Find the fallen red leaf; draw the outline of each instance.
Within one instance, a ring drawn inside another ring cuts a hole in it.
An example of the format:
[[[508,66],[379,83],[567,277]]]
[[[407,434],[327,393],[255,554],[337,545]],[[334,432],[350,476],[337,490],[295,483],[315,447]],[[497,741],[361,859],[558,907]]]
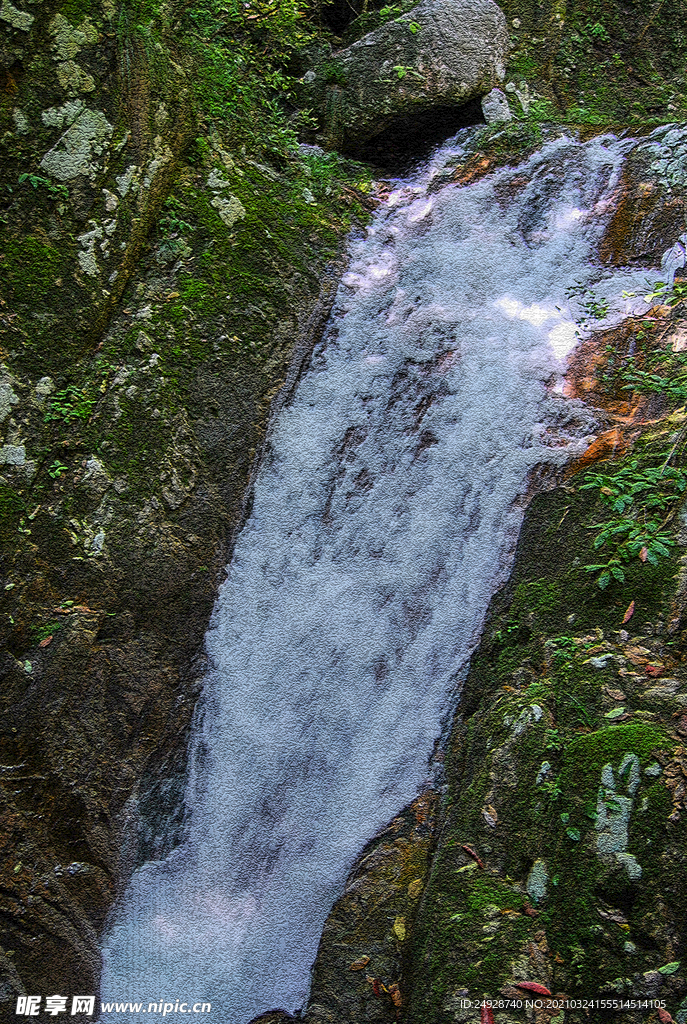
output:
[[[639,550],[639,557],[644,564],[647,560],[648,556],[648,548],[645,546]]]
[[[523,906],[525,914],[531,917],[536,917],[540,913],[526,901]]]
[[[658,1016],[661,1024],[673,1024],[673,1019],[669,1012],[663,1009],[658,1008]]]
[[[386,990],[383,985],[378,978],[367,976],[366,978],[367,982],[371,984],[373,989],[374,995],[380,998]]]
[[[552,993],[546,988],[538,983],[530,982],[514,982],[516,987],[542,995],[551,996]]]
[[[471,847],[467,845],[463,844],[462,849],[470,856],[474,859],[480,868],[484,869],[484,864],[475,850]]]
[[[635,609],[635,602],[633,599],[630,604],[626,610],[623,617],[622,624],[626,624],[632,617],[634,613]]]
[[[48,646],[52,641],[53,640],[53,636],[51,635],[39,642],[39,647],[43,648]]]
[[[493,1013],[489,1006],[483,1005],[481,1008],[480,1024],[495,1024]]]
[[[664,670],[664,665],[647,664],[645,668],[646,674],[652,677],[657,677],[661,676]]]

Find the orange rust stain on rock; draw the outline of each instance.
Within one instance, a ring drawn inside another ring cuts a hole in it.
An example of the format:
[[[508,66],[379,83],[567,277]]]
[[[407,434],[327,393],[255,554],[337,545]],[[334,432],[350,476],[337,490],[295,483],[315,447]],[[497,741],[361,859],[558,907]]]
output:
[[[458,172],[452,180],[461,185],[466,185],[478,180],[488,174],[492,167],[492,161],[489,157],[478,154],[473,158],[469,159],[466,163]]]
[[[657,182],[643,179],[648,169],[630,164],[624,168],[620,184],[620,193],[614,213],[607,227],[599,248],[599,255],[602,263],[618,266],[636,264],[649,266],[656,263],[663,253],[676,239],[684,214],[684,200],[680,197],[667,195]]]
[[[594,440],[580,458],[576,460],[571,464],[566,472],[566,478],[590,466],[599,461],[618,457],[626,452],[630,446],[631,441],[636,438],[636,434],[628,438],[618,426],[602,434]]]

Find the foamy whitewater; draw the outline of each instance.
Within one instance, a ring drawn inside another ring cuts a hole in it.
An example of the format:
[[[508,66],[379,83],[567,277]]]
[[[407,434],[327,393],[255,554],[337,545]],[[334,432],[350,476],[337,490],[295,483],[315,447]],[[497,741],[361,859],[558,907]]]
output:
[[[647,273],[600,268],[591,261],[610,209],[623,155],[634,143],[603,137],[582,145],[564,137],[551,142],[519,168],[504,168],[465,188],[441,183],[467,135],[461,132],[416,175],[396,185],[364,236],[351,243],[351,258],[326,332],[291,402],[279,413],[256,483],[253,510],[240,536],[206,639],[211,665],[193,747],[194,780],[188,791],[189,835],[165,862],[148,863],[136,873],[105,937],[103,1000],[212,1002],[212,1020],[240,1024],[275,1006],[293,1011],[304,1004],[322,925],[354,859],[369,838],[415,796],[430,774],[429,758],[452,705],[492,594],[509,573],[531,469],[543,465],[559,466],[585,448],[595,424],[582,405],[561,398],[556,378],[576,336],[566,290],[577,282],[592,282],[597,298],[608,298],[616,321],[626,312],[620,293],[643,290]],[[138,1020],[138,1014],[113,1013],[104,1020]]]

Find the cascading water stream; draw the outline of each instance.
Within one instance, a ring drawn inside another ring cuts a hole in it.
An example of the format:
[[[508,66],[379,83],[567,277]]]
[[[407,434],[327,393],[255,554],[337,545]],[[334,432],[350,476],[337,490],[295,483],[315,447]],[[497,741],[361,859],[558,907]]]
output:
[[[280,412],[255,487],[253,511],[239,538],[206,641],[211,663],[195,745],[195,784],[189,788],[189,836],[166,861],[147,864],[136,873],[106,937],[103,1000],[212,1002],[214,1019],[239,1024],[276,1005],[292,1011],[304,1003],[322,924],[353,860],[368,839],[416,795],[493,593],[510,568],[530,471],[540,464],[559,466],[586,447],[592,416],[557,393],[555,375],[576,338],[565,290],[594,276],[596,295],[613,301],[645,279],[645,272],[601,272],[591,264],[628,144],[605,136],[584,144],[560,137],[518,168],[504,168],[467,187],[431,185],[460,148],[461,134],[437,153],[430,164],[390,195],[353,251],[328,328],[290,404]],[[139,1019],[120,1012],[102,1019]]]

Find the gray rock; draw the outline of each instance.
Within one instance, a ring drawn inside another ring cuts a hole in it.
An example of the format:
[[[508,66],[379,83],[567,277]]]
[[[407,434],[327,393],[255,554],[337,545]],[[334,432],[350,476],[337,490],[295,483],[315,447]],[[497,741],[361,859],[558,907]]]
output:
[[[512,116],[506,95],[502,90],[495,88],[480,100],[485,120],[487,124],[511,122]]]
[[[26,463],[26,453],[25,446],[21,445],[20,446],[7,444],[0,447],[0,464],[12,466],[24,466]]]
[[[335,71],[324,90],[323,116],[327,146],[353,153],[359,151],[366,142],[379,135],[400,119],[439,107],[459,107],[489,92],[504,77],[508,45],[508,33],[504,15],[492,0],[425,0],[399,18],[384,25],[334,56]],[[311,88],[314,96],[322,87],[324,71],[320,70]]]
[[[85,109],[64,133],[53,148],[44,155],[41,161],[41,167],[60,181],[68,181],[80,175],[94,176],[97,170],[97,157],[101,155],[108,145],[113,129],[102,112]]]
[[[535,902],[539,902],[546,898],[549,878],[548,870],[545,861],[540,858],[535,861],[528,875],[526,885],[526,889],[529,895]]]
[[[0,422],[3,422],[10,414],[15,406],[19,403],[19,399],[12,386],[12,378],[8,376],[0,380]]]

